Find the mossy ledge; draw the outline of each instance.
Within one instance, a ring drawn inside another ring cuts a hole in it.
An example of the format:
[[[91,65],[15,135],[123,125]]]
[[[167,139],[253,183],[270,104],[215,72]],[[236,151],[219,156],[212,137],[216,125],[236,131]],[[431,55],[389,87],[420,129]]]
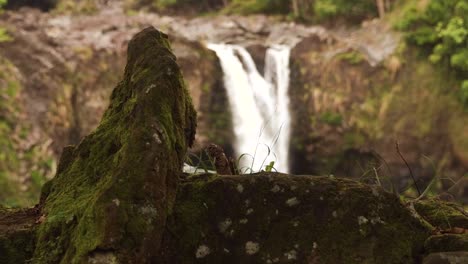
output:
[[[113,91],[110,105],[97,129],[76,146],[69,146],[64,149],[55,178],[43,187],[39,206],[28,209],[7,209],[0,207],[0,263],[154,263],[159,264],[210,263],[402,263],[419,263],[424,256],[431,253],[466,250],[466,236],[431,236],[435,227],[445,223],[438,218],[438,211],[443,209],[451,224],[466,226],[467,215],[452,210],[452,206],[435,201],[421,202],[410,209],[398,198],[375,186],[370,186],[351,180],[328,177],[300,176],[271,173],[222,177],[217,175],[183,176],[181,169],[187,148],[193,143],[196,125],[196,114],[176,61],[165,35],[153,28],[146,28],[129,42],[128,57],[124,78]]]

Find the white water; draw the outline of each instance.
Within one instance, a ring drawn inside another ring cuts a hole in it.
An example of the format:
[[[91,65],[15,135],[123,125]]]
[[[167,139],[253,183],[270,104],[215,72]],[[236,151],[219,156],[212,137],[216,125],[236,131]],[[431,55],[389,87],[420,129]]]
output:
[[[242,155],[240,166],[242,172],[259,171],[263,169],[273,161],[275,169],[282,172],[289,172],[288,159],[290,123],[288,90],[289,86],[289,64],[290,48],[285,46],[272,46],[267,51],[265,61],[265,72],[264,77],[259,73],[251,56],[245,48],[236,45],[218,44],[209,44],[208,48],[215,51],[220,60],[224,75],[224,82],[233,116],[235,139],[235,149],[238,155]]]

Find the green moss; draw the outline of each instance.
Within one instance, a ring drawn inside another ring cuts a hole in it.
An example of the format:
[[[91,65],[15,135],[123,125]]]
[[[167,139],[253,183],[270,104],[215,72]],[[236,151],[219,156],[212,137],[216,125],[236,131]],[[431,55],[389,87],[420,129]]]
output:
[[[415,208],[418,213],[428,222],[434,226],[444,230],[449,229],[456,227],[463,228],[468,228],[468,217],[466,213],[467,212],[463,212],[463,208],[457,204],[430,199],[421,201],[415,204]]]
[[[342,124],[343,120],[343,118],[341,114],[330,111],[325,111],[327,112],[322,113],[320,117],[320,121],[333,126],[339,126]]]
[[[350,52],[341,53],[336,56],[339,60],[342,60],[347,62],[351,64],[352,65],[360,64],[362,62],[366,60],[361,52],[354,51],[350,51]]]
[[[77,0],[79,1],[71,0],[62,0],[61,2],[60,0],[55,10],[55,12],[60,13],[83,14],[92,14],[98,11],[96,4],[96,1],[90,0]]]

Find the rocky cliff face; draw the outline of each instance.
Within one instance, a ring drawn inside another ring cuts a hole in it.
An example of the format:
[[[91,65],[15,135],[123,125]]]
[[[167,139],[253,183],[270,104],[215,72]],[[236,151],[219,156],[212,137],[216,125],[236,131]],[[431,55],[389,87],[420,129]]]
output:
[[[366,31],[367,39],[359,31],[347,36],[344,41],[340,35],[312,36],[301,41],[292,51],[291,101],[304,107],[293,107],[293,141],[291,147],[293,154],[293,169],[297,174],[311,171],[318,174],[333,174],[339,176],[374,179],[376,173],[386,181],[389,177],[400,188],[404,188],[410,180],[410,173],[404,162],[397,152],[395,144],[399,142],[400,150],[419,180],[420,186],[426,186],[427,182],[436,174],[446,175],[456,181],[463,178],[467,168],[464,164],[468,148],[464,140],[467,129],[465,125],[468,117],[454,96],[447,95],[445,91],[450,85],[450,79],[446,79],[446,85],[442,84],[443,77],[436,70],[414,55],[414,50],[402,46],[396,38],[393,42],[384,38],[374,43],[375,39],[369,36],[385,32],[387,37],[392,34],[384,24],[375,22],[365,25],[362,31]],[[466,183],[451,191],[459,197],[466,196]],[[355,42],[367,40],[367,44]],[[351,46],[343,46],[347,41]]]

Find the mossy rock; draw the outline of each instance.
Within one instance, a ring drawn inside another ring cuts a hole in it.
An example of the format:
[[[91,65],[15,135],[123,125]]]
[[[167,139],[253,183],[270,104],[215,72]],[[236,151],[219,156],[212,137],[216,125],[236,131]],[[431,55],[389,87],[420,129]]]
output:
[[[429,253],[440,252],[449,252],[468,251],[468,234],[443,234],[441,235],[436,235],[432,236],[426,240],[425,245],[425,252]]]
[[[38,212],[35,208],[29,209],[11,209],[0,206],[0,263],[5,264],[12,264],[25,263],[31,259],[35,246],[35,233],[37,228]]]
[[[420,201],[414,204],[415,210],[428,222],[435,227],[443,230],[450,229],[456,227],[461,228],[468,229],[468,214],[461,206],[454,203],[435,200],[433,199],[426,200]]]
[[[65,148],[56,177],[44,187],[41,199],[43,206],[42,212],[44,219],[37,233],[37,244],[34,256],[34,263],[80,263],[104,260],[113,263],[146,263],[153,258],[161,240],[167,215],[174,202],[177,183],[187,148],[194,140],[196,121],[196,115],[175,58],[171,51],[167,36],[151,27],[138,34],[130,41],[128,51],[128,60],[123,81],[113,90],[110,105],[97,129],[82,140],[78,146]]]
[[[418,259],[422,253],[424,241],[430,234],[430,228],[413,215],[396,197],[376,187],[372,187],[354,181],[329,177],[297,176],[272,173],[262,173],[254,175],[234,176],[225,177],[203,176],[187,179],[180,187],[173,213],[169,219],[165,240],[165,263],[412,263]]]

